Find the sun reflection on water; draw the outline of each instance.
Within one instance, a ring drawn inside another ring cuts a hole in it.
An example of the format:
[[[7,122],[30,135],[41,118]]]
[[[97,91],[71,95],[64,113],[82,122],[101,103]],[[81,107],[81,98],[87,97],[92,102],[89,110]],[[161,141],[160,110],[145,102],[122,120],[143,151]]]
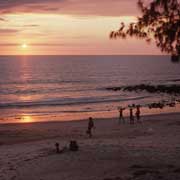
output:
[[[22,115],[21,118],[21,123],[29,123],[33,122],[33,120],[32,116],[28,115]]]

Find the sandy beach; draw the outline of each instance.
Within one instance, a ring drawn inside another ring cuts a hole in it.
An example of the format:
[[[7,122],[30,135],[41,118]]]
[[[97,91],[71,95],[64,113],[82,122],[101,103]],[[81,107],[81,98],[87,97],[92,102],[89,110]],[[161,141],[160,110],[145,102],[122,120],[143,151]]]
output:
[[[101,119],[95,120],[95,128],[93,132],[93,138],[89,139],[86,134],[87,125],[87,121],[61,122],[34,123],[18,124],[2,124],[0,127],[0,180],[88,180],[138,180],[145,179],[149,180],[162,179],[175,180],[180,179],[180,133],[179,129],[180,125],[180,114],[174,112],[173,114],[155,115],[142,117],[143,122],[135,125],[125,124],[118,125],[118,119]],[[54,145],[57,141],[61,148],[68,146],[70,140],[77,140],[79,147],[79,151],[73,152],[67,150],[60,154],[56,154]]]

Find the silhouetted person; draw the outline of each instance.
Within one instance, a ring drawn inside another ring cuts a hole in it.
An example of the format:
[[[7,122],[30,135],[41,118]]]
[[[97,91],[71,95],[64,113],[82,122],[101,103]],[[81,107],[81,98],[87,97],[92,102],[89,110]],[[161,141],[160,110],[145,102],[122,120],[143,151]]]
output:
[[[133,109],[134,108],[130,107],[130,124],[134,124],[134,120]]]
[[[124,120],[123,111],[126,109],[121,107],[119,109],[119,124],[121,124],[121,122],[125,123],[125,118]]]
[[[78,151],[79,149],[79,145],[78,147],[77,141],[73,140],[71,142],[70,140],[69,149],[71,151]]]
[[[60,143],[55,143],[56,153],[60,153],[59,144]]]
[[[94,128],[94,123],[92,117],[89,117],[88,128],[87,133],[91,139],[92,136],[92,128]]]
[[[137,122],[141,122],[140,117],[140,105],[137,105],[136,108],[136,116]]]

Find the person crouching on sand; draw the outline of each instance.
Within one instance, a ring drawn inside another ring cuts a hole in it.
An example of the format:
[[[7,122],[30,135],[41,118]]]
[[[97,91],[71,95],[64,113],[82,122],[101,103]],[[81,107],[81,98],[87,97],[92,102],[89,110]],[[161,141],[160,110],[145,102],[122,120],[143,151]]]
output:
[[[125,120],[123,114],[123,110],[124,112],[125,108],[119,107],[119,124],[121,124],[121,122],[125,124]]]
[[[89,136],[91,139],[92,135],[92,128],[94,128],[94,122],[92,118],[93,117],[89,117],[88,128],[86,132]]]

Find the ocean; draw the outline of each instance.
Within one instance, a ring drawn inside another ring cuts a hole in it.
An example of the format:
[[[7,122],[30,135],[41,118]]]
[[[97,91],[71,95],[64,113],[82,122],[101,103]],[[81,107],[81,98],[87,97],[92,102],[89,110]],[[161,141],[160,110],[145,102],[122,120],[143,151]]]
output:
[[[92,115],[95,118],[101,117],[116,116],[116,113],[118,106],[127,106],[131,104],[139,104],[143,105],[161,100],[167,100],[173,97],[166,94],[158,93],[151,94],[146,92],[136,93],[138,92],[113,91],[109,91],[105,88],[112,87],[143,84],[180,84],[180,64],[172,63],[169,56],[0,56],[0,123],[15,122],[27,122],[50,121],[65,121],[70,120],[85,119]]]

